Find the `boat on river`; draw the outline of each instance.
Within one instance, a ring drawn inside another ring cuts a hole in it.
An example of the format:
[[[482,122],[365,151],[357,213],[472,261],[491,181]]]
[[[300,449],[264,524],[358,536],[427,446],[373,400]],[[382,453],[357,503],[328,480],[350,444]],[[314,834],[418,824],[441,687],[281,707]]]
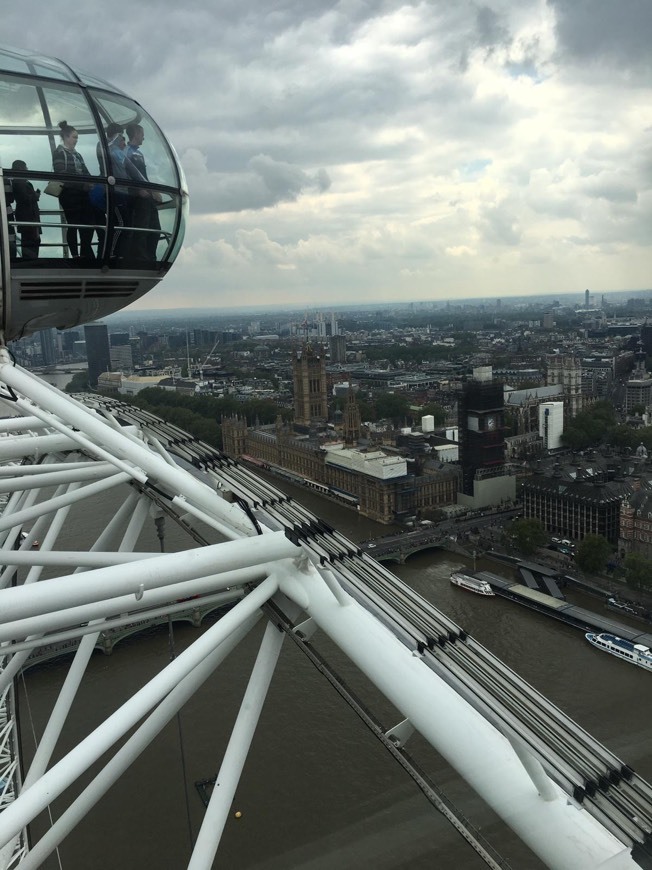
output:
[[[652,670],[652,652],[649,647],[642,644],[637,644],[609,633],[586,633],[585,637],[595,647],[648,670]]]
[[[494,595],[491,585],[486,581],[458,571],[450,574],[450,582],[455,585],[481,595],[490,596]]]

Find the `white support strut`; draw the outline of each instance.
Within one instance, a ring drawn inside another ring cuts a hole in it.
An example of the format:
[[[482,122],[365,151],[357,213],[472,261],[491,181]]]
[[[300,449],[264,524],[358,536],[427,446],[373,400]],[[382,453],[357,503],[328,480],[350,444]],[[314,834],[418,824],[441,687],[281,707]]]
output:
[[[254,666],[211,796],[187,870],[210,870],[213,862],[253,737],[285,636],[278,628],[268,623]]]
[[[626,847],[550,781],[550,787],[556,794],[556,800],[543,799],[506,738],[481,716],[364,608],[351,599],[348,606],[342,606],[315,569],[309,566],[299,587],[296,581],[281,577],[280,590],[301,605],[317,624],[354,662],[436,750],[443,755],[486,801],[553,870],[593,870],[609,857],[611,870],[637,867]]]

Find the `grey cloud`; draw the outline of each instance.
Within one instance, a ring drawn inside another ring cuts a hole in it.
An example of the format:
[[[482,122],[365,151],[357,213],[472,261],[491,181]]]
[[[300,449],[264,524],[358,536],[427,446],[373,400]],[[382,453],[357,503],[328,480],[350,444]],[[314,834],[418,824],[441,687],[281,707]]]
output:
[[[548,0],[548,4],[553,8],[556,14],[556,29],[558,41],[562,52],[574,61],[596,66],[608,59],[626,68],[640,67],[649,69],[652,63],[650,49],[650,34],[652,30],[652,4],[647,0]]]
[[[638,198],[637,191],[630,185],[614,179],[605,179],[603,180],[598,178],[586,186],[584,191],[589,197],[602,199],[616,203],[635,203]]]
[[[478,8],[476,16],[476,24],[477,44],[486,47],[493,47],[497,45],[504,45],[508,43],[510,38],[509,30],[503,22],[503,18],[491,8],[487,6],[482,6]]]
[[[504,16],[500,13],[496,12],[492,7],[485,5],[475,7],[471,6],[463,10],[469,14],[468,20],[474,22],[462,37],[462,44],[459,54],[459,67],[462,72],[467,71],[470,53],[475,49],[479,48],[483,49],[487,55],[491,55],[497,48],[507,46],[512,38]]]
[[[246,171],[229,173],[211,172],[207,168],[204,156],[196,151],[188,151],[181,158],[185,165],[194,212],[234,212],[271,207],[282,202],[296,201],[303,193],[314,190],[323,194],[331,185],[329,174],[322,168],[312,175],[295,165],[275,160],[261,153],[250,160]]]
[[[518,245],[521,239],[521,233],[516,220],[509,205],[504,202],[498,205],[485,207],[482,211],[482,216],[480,227],[485,239],[493,244],[512,246]]]

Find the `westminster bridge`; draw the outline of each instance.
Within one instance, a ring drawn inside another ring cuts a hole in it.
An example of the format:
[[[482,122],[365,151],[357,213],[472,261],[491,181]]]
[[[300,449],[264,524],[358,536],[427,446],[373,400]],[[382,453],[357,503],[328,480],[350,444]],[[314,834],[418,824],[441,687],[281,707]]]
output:
[[[468,556],[467,536],[471,533],[478,534],[482,529],[514,519],[519,515],[519,509],[513,509],[498,511],[487,511],[457,519],[450,519],[408,530],[361,542],[359,546],[362,551],[367,553],[378,561],[404,563],[412,554],[429,549],[444,549]]]

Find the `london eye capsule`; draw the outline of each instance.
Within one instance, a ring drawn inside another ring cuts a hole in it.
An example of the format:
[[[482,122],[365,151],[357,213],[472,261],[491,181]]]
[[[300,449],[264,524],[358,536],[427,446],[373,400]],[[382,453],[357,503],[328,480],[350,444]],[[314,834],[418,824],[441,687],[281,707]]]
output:
[[[62,329],[93,321],[126,306],[154,287],[166,274],[182,245],[188,197],[184,176],[173,148],[149,115],[135,100],[106,82],[73,69],[60,60],[0,46],[0,164],[4,193],[0,199],[1,327],[5,342],[51,327]]]

